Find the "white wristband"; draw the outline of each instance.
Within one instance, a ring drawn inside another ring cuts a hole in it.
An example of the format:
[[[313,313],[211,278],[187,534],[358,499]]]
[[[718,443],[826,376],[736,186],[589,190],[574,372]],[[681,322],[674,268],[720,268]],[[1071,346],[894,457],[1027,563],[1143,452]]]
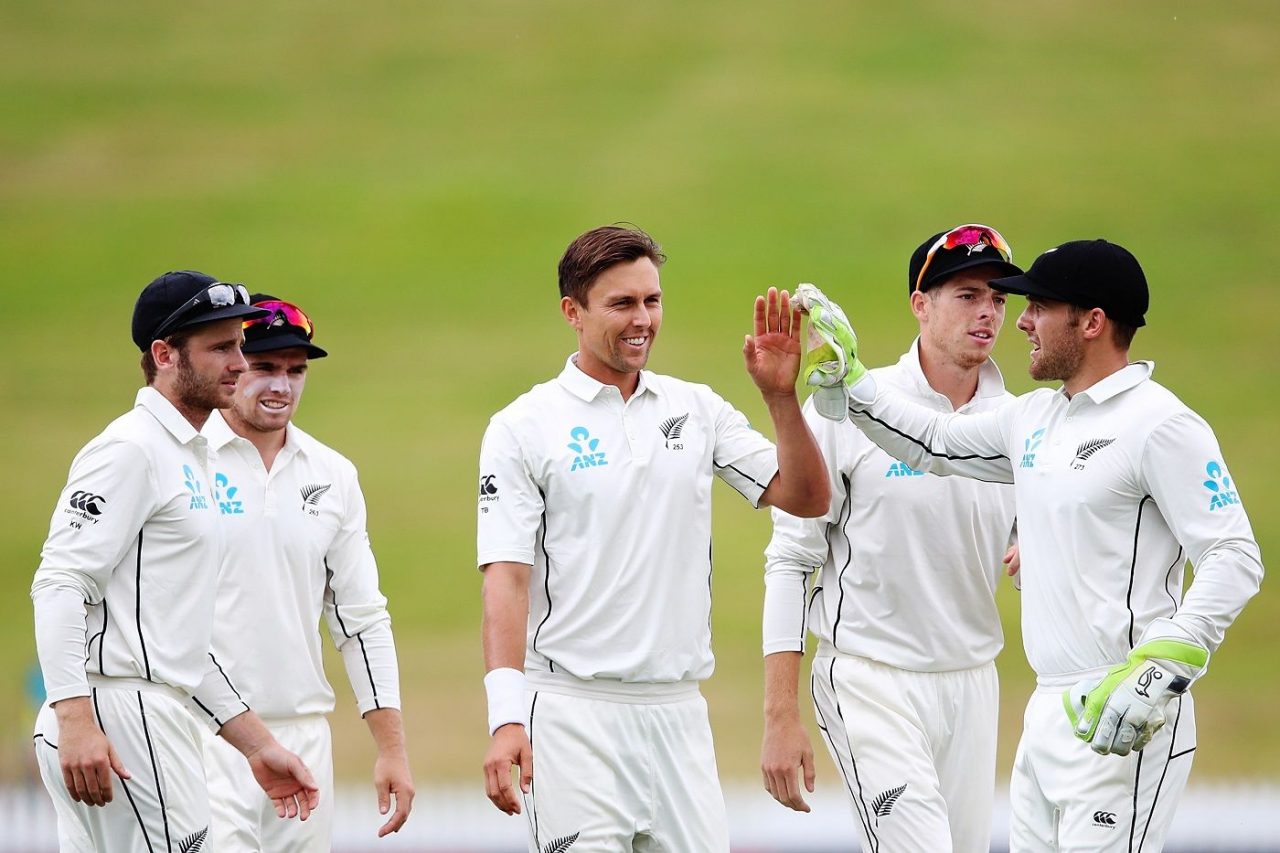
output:
[[[511,723],[524,725],[526,713],[526,678],[523,672],[512,668],[498,668],[488,672],[484,679],[488,705],[488,723],[490,736],[501,726]]]

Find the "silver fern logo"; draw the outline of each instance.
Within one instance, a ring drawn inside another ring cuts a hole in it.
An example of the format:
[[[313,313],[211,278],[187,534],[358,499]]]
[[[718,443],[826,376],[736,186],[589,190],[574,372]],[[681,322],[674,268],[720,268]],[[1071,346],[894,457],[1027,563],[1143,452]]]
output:
[[[571,835],[565,836],[552,840],[542,848],[542,853],[563,853],[569,849],[578,839],[580,833],[575,832]]]
[[[904,784],[896,788],[890,789],[882,793],[875,798],[872,803],[872,809],[878,817],[888,817],[897,801],[906,790],[908,784]]]
[[[300,492],[302,499],[302,508],[308,515],[315,516],[319,516],[318,504],[323,495],[331,488],[331,484],[309,484],[301,488]]]
[[[178,845],[180,853],[199,853],[203,850],[208,831],[207,827],[180,840]]]
[[[1096,453],[1114,442],[1115,438],[1104,438],[1085,441],[1079,445],[1076,455],[1071,464],[1072,469],[1080,470],[1084,468],[1086,461]]]
[[[683,428],[688,419],[689,413],[666,419],[658,426],[665,439],[665,445],[668,449],[679,450],[683,449],[683,443],[672,444],[678,442],[682,435]]]

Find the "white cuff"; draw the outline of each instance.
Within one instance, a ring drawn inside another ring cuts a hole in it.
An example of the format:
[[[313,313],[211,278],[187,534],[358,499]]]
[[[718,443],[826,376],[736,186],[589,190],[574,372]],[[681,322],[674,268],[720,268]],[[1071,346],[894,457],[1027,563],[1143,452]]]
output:
[[[490,736],[501,726],[511,723],[525,725],[526,689],[526,678],[523,672],[512,668],[498,668],[489,672],[484,679],[488,705],[488,723]]]
[[[875,402],[878,391],[878,385],[869,371],[855,383],[848,391],[849,396],[854,402],[869,405]]]

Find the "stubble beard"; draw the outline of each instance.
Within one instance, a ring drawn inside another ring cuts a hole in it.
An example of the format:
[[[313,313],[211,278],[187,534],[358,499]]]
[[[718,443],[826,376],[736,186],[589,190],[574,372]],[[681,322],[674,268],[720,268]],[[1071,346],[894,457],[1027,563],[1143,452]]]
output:
[[[1066,381],[1077,373],[1084,359],[1084,349],[1082,341],[1064,337],[1061,341],[1056,343],[1052,351],[1046,348],[1042,339],[1040,356],[1029,365],[1030,377],[1038,381]]]
[[[179,351],[175,392],[182,407],[191,410],[209,411],[228,407],[231,401],[224,397],[218,379],[209,380],[197,372],[191,362],[185,349]]]

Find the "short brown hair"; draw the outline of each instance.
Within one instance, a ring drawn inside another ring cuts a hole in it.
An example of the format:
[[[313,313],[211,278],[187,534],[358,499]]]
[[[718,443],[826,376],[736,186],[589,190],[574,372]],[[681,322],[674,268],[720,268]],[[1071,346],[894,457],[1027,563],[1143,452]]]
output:
[[[618,264],[634,261],[645,256],[659,267],[667,260],[658,244],[647,234],[638,228],[619,225],[610,225],[595,228],[581,235],[570,244],[559,262],[558,273],[560,294],[571,298],[585,306],[589,289],[596,278],[606,270]]]
[[[1107,315],[1109,321],[1112,341],[1119,349],[1128,350],[1139,327],[1116,320]],[[1069,319],[1071,323],[1076,323],[1091,308],[1086,308],[1069,303]]]
[[[142,352],[141,365],[147,385],[152,385],[159,371],[152,355],[150,347]],[[163,340],[167,345],[180,351],[185,351],[188,342],[192,335],[193,330],[188,329],[178,331]]]

